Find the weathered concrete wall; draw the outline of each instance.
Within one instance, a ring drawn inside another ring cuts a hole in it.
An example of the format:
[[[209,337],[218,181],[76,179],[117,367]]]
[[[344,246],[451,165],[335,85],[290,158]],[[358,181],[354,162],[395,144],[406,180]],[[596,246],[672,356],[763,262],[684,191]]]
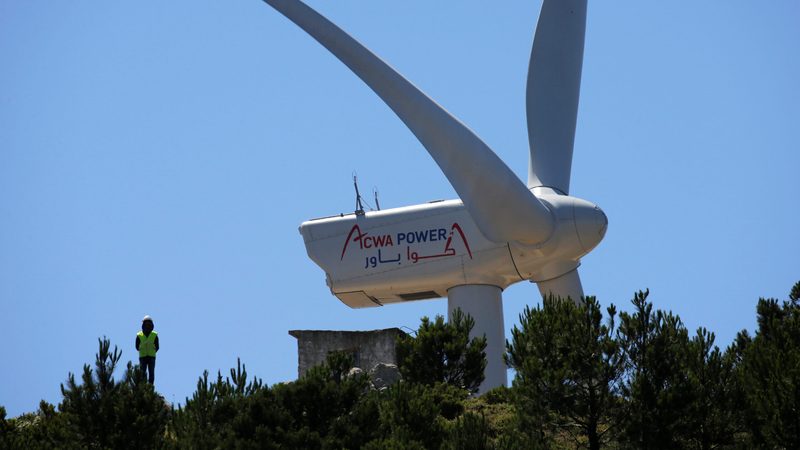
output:
[[[404,334],[400,329],[391,328],[382,330],[362,331],[301,330],[290,330],[289,334],[298,340],[298,376],[302,377],[308,369],[325,361],[329,353],[336,351],[344,351],[353,353],[355,360],[355,366],[367,371],[379,363],[396,364],[395,343],[397,336]]]

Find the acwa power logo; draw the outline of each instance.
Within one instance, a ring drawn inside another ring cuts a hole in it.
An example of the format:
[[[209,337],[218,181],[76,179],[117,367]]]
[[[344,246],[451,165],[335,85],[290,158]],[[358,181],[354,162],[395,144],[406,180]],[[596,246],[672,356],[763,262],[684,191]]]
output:
[[[416,263],[421,260],[451,256],[455,256],[457,252],[453,246],[455,239],[463,244],[467,254],[472,260],[472,253],[467,239],[460,225],[456,222],[448,228],[432,228],[399,232],[392,234],[382,234],[370,235],[369,232],[364,233],[357,224],[353,226],[344,242],[340,260],[342,260],[349,250],[358,249],[365,255],[365,269],[388,263],[398,264],[409,263]],[[418,249],[421,244],[427,244],[441,242],[441,251],[428,254],[421,254]]]

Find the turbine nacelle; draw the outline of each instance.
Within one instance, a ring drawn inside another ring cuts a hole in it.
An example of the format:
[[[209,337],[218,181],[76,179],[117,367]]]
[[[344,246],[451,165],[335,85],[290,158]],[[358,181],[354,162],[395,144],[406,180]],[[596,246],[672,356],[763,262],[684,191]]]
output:
[[[493,241],[483,234],[461,201],[453,200],[371,212],[362,215],[348,214],[307,221],[299,226],[309,257],[323,269],[331,292],[347,305],[355,308],[379,306],[392,303],[443,297],[454,287],[464,285],[489,285],[504,289],[511,284],[525,280],[539,282],[556,278],[575,269],[580,263],[580,258],[600,243],[607,226],[606,216],[596,205],[580,198],[552,193],[536,196],[547,208],[551,217],[552,230],[545,241],[535,244]]]

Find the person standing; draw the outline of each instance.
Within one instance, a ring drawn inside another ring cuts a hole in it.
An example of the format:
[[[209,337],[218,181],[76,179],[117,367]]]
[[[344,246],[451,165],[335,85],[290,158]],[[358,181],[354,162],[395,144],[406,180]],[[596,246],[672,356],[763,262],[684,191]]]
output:
[[[154,331],[154,326],[152,318],[148,315],[145,315],[142,322],[142,330],[137,333],[135,346],[139,353],[139,359],[143,377],[147,374],[149,383],[154,385],[154,375],[156,355],[159,349],[159,341],[157,332]]]

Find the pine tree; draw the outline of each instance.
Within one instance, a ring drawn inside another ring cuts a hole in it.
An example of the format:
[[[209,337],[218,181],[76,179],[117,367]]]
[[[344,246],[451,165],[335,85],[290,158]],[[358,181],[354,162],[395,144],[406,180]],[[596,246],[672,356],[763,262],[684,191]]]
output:
[[[608,438],[607,434],[612,428],[617,393],[623,368],[621,351],[614,337],[616,308],[612,305],[607,309],[608,319],[604,325],[600,305],[594,297],[587,297],[582,304],[576,306],[573,302],[560,300],[551,296],[543,301],[543,307],[527,308],[520,317],[520,328],[514,327],[511,341],[508,345],[507,362],[516,372],[514,386],[516,402],[521,413],[524,428],[545,428],[551,434],[566,433],[576,440],[585,439],[591,449],[597,449]]]
[[[740,383],[747,409],[745,420],[750,431],[755,445],[774,448],[800,448],[800,364],[800,281],[792,287],[788,301],[780,303],[775,299],[759,299],[757,307],[758,327],[755,337],[750,340],[746,333],[741,333],[739,338],[742,342],[741,361],[739,373]]]
[[[486,366],[486,337],[477,337],[470,339],[469,334],[474,325],[474,320],[471,316],[463,314],[460,309],[455,309],[449,322],[445,322],[443,316],[437,316],[433,322],[427,317],[421,318],[421,324],[415,336],[405,335],[398,338],[396,346],[396,355],[399,369],[405,382],[432,385],[438,383],[444,383],[461,388],[473,393],[477,391],[484,378],[484,370]]]
[[[170,434],[175,436],[174,446],[180,448],[204,449],[242,447],[278,448],[285,437],[282,430],[289,428],[292,418],[280,405],[271,389],[265,386],[259,378],[249,378],[245,366],[237,357],[237,366],[230,369],[230,375],[224,378],[219,371],[215,380],[209,381],[208,371],[204,371],[197,383],[197,387],[191,398],[187,399],[184,406],[179,406],[173,413],[170,429]]]
[[[88,364],[84,365],[81,383],[77,382],[74,374],[69,374],[66,386],[60,385],[63,399],[59,406],[60,415],[75,442],[58,444],[68,446],[76,443],[85,447],[114,448],[128,448],[157,447],[162,444],[170,410],[163,400],[144,379],[138,367],[128,363],[122,382],[116,382],[114,374],[123,353],[115,347],[111,351],[109,339],[98,339],[99,350],[95,357],[94,371]]]
[[[689,348],[688,332],[678,316],[659,310],[654,312],[652,303],[647,301],[648,291],[639,291],[632,301],[635,308],[633,314],[620,313],[621,322],[618,334],[621,345],[625,353],[627,368],[621,393],[624,403],[619,419],[621,426],[621,441],[637,448],[647,449],[680,447],[687,437],[690,425],[692,391],[687,371]]]
[[[737,406],[736,356],[730,348],[723,354],[715,344],[715,335],[701,326],[690,341],[688,349],[687,368],[689,387],[691,391],[691,400],[689,408],[686,446],[706,450],[735,444],[735,434],[741,430],[741,423],[738,419],[739,404]]]

